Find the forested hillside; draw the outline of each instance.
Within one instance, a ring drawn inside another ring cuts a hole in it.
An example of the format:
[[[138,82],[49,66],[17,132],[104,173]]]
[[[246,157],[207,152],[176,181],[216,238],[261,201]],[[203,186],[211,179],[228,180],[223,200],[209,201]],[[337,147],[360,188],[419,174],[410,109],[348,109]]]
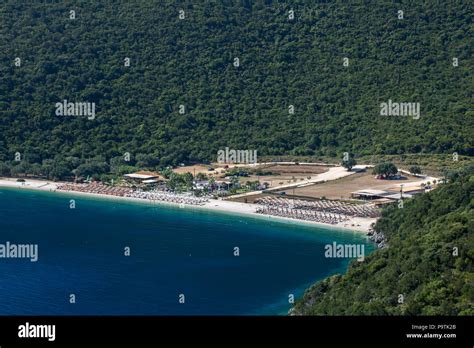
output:
[[[474,166],[462,173],[451,177],[452,181],[435,190],[407,201],[402,210],[395,206],[385,212],[375,226],[376,230],[385,234],[389,244],[388,249],[380,249],[365,258],[364,262],[352,262],[346,275],[336,275],[319,282],[309,289],[295,307],[295,314],[336,315],[474,315]]]
[[[259,155],[339,156],[347,150],[357,157],[377,154],[428,153],[473,155],[474,114],[472,109],[473,79],[472,1],[398,1],[376,1],[365,4],[359,1],[337,3],[320,1],[205,1],[194,4],[190,1],[45,1],[5,0],[0,6],[0,162],[13,161],[16,151],[22,155],[23,166],[36,163],[36,171],[55,168],[57,178],[88,162],[89,171],[105,172],[110,159],[127,153],[145,166],[161,166],[183,162],[216,160],[217,151],[226,146],[236,149],[256,149]],[[96,103],[96,118],[56,116],[55,103],[65,101]],[[420,117],[380,116],[380,104],[389,101],[420,103]],[[125,66],[125,58],[130,58],[130,66]],[[453,66],[453,58],[458,58],[458,66]],[[294,106],[294,114],[289,113],[290,104]],[[290,19],[290,10],[294,10],[294,19]]]

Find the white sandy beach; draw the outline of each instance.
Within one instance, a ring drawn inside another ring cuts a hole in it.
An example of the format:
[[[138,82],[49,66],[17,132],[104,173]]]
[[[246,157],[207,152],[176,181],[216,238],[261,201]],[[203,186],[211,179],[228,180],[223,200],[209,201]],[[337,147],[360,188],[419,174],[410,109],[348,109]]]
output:
[[[51,191],[56,189],[59,183],[52,182],[41,180],[29,179],[25,179],[25,182],[17,182],[17,178],[5,178],[1,177],[0,180],[0,186],[5,187],[13,187],[29,189],[36,189],[40,190]]]
[[[352,217],[348,220],[334,225],[311,221],[306,221],[283,217],[261,214],[256,213],[257,204],[252,204],[221,200],[211,200],[203,206],[185,205],[169,202],[151,201],[143,199],[137,198],[113,196],[73,191],[62,191],[56,191],[63,194],[82,195],[92,197],[96,197],[115,200],[124,200],[152,204],[158,204],[197,209],[205,209],[215,211],[244,215],[276,221],[286,221],[301,224],[342,229],[353,231],[367,232],[371,224],[375,222],[376,218],[370,218]],[[58,186],[62,182],[54,182],[42,180],[30,179],[25,179],[25,182],[17,182],[15,178],[0,178],[0,187],[5,187],[23,189],[28,189],[55,192]]]

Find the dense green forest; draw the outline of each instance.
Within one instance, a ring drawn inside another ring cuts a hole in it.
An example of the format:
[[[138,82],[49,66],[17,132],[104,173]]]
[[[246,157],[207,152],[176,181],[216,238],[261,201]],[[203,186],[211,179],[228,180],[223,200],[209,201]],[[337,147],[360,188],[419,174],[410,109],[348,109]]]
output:
[[[376,1],[370,2],[284,1],[177,1],[111,1],[5,0],[0,5],[0,154],[0,171],[7,175],[14,165],[13,173],[27,172],[57,177],[69,176],[72,170],[84,175],[107,172],[125,153],[131,153],[131,162],[120,164],[150,167],[216,160],[217,151],[227,146],[236,149],[256,149],[260,156],[318,156],[339,157],[346,151],[355,156],[417,154],[473,155],[474,113],[472,109],[473,79],[472,1]],[[56,116],[55,103],[64,101],[96,103],[96,118]],[[420,117],[380,116],[380,104],[389,101],[420,103]],[[21,155],[21,161],[14,162],[16,152]],[[130,58],[130,66],[125,66],[125,58]],[[453,58],[458,58],[458,66],[453,66]],[[294,10],[294,19],[290,19],[290,10]]]
[[[384,211],[382,218],[376,222],[375,230],[385,234],[389,247],[375,251],[362,262],[352,261],[347,274],[330,277],[312,286],[295,306],[295,313],[301,314],[328,315],[474,315],[474,165],[459,174],[451,175],[448,184],[441,185],[438,189],[406,201],[401,210],[395,205]]]

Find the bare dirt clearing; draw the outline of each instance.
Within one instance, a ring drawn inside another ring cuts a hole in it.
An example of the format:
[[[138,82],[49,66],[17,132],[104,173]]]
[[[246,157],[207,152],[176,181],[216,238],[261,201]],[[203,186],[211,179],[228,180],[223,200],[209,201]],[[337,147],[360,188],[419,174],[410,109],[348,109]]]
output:
[[[420,181],[420,178],[409,176],[404,180],[382,180],[374,178],[374,175],[368,172],[359,173],[332,181],[294,189],[294,194],[300,196],[308,196],[317,198],[324,197],[331,199],[351,199],[351,192],[352,192],[364,189],[370,189],[385,190],[397,192],[399,189],[399,184],[405,184],[413,182]],[[293,194],[293,190],[289,190],[288,194]]]
[[[252,181],[258,181],[261,183],[265,182],[269,184],[269,188],[282,185],[284,184],[295,183],[313,178],[317,175],[328,171],[330,167],[309,165],[266,165],[257,168],[264,172],[270,172],[273,174],[267,175],[257,175],[253,174],[248,177],[244,177],[240,179],[241,182]]]

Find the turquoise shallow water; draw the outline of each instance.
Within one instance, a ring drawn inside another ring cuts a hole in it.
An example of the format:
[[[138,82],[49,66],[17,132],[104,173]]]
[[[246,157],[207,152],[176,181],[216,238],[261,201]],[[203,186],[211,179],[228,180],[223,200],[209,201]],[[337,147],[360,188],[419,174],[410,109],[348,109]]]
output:
[[[324,245],[334,243],[365,244],[366,255],[374,247],[362,234],[344,231],[201,210],[175,208],[162,205],[150,205],[28,190],[0,189],[0,243],[38,244],[39,254],[37,263],[22,259],[0,258],[0,315],[236,315],[261,315],[284,314],[289,310],[288,295],[300,296],[309,285],[331,274],[344,272],[348,264],[348,259],[329,259],[324,257]],[[76,294],[76,304],[69,304],[69,294]],[[70,209],[68,201],[73,198],[76,202],[76,209]],[[125,246],[131,247],[131,256],[124,256]],[[234,257],[234,247],[239,247],[240,255]],[[179,303],[179,294],[184,294],[185,303]]]

